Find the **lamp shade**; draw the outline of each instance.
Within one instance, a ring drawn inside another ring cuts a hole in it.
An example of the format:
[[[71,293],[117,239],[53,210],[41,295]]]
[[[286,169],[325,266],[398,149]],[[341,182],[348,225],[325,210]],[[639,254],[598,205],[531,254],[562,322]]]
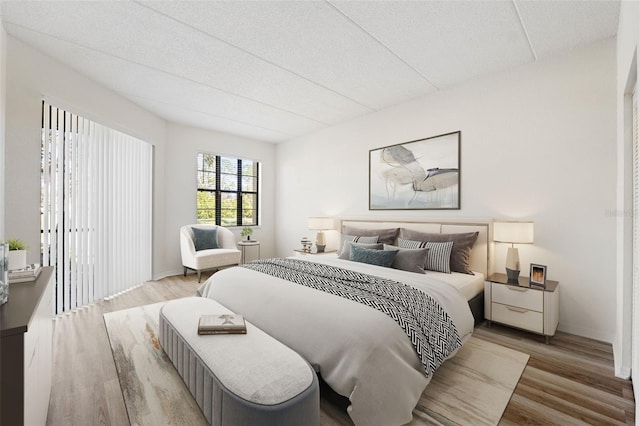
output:
[[[329,230],[334,228],[334,219],[330,217],[308,217],[308,230]]]
[[[534,242],[534,226],[533,222],[501,221],[503,222],[495,222],[493,230],[493,241],[500,242],[518,244],[530,244]]]

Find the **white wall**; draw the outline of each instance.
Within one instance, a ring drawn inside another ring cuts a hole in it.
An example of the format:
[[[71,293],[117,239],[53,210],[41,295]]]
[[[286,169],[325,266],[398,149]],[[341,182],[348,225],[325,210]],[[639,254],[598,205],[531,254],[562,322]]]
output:
[[[633,269],[632,248],[632,234],[633,230],[632,217],[633,206],[632,185],[632,154],[632,94],[638,76],[637,49],[639,38],[639,27],[640,9],[637,2],[621,2],[621,6],[617,40],[617,142],[617,227],[616,302],[617,306],[616,317],[616,338],[614,342],[615,372],[617,376],[625,378],[630,376],[632,364],[631,336],[633,331],[631,316],[632,312],[632,273]]]
[[[6,31],[2,25],[0,25],[0,241],[5,241],[5,194],[5,157],[5,127],[6,99],[6,53],[7,35]]]
[[[5,234],[7,238],[19,238],[24,240],[30,248],[27,260],[32,263],[39,261],[40,234],[40,155],[41,101],[44,96],[56,105],[154,144],[155,167],[154,186],[154,247],[165,245],[164,218],[164,176],[157,164],[164,164],[164,151],[165,121],[150,113],[82,75],[16,39],[8,36],[7,49],[7,75],[5,169]],[[154,270],[165,270],[165,259],[161,256],[162,251],[158,250],[154,252]]]
[[[277,151],[278,168],[276,209],[278,213],[276,232],[278,236],[277,255],[288,255],[298,246],[300,237],[312,233],[306,229],[306,217],[319,215],[380,217],[388,216],[531,219],[535,221],[535,245],[520,247],[520,256],[525,276],[530,262],[548,265],[548,278],[561,281],[560,330],[612,342],[615,330],[616,219],[610,212],[616,208],[616,137],[615,40],[608,40],[581,49],[564,56],[544,60],[507,72],[492,75],[397,106],[279,145]],[[461,155],[461,211],[368,211],[368,150],[449,132],[462,130]],[[496,270],[504,268],[506,245],[496,245]]]
[[[179,226],[195,222],[196,176],[196,153],[202,151],[254,159],[263,162],[261,207],[262,215],[261,225],[253,235],[261,241],[261,257],[273,256],[275,252],[274,223],[275,145],[215,132],[168,123],[98,84],[16,39],[8,37],[7,62],[7,111],[6,174],[6,209],[6,236],[24,239],[30,248],[28,262],[37,262],[39,254],[40,226],[40,128],[41,102],[43,95],[54,104],[154,144],[153,273],[155,278],[181,272],[178,233]]]
[[[196,223],[196,187],[197,181],[196,164],[197,152],[205,152],[261,161],[263,168],[260,202],[261,218],[260,226],[254,229],[253,238],[261,241],[261,254],[262,258],[275,256],[275,196],[275,145],[223,133],[168,123],[166,137],[167,142],[166,159],[164,170],[165,179],[166,213],[165,219],[166,243],[164,247],[168,267],[158,275],[170,275],[182,272],[179,243],[179,227]],[[239,235],[242,228],[229,228],[241,239]]]

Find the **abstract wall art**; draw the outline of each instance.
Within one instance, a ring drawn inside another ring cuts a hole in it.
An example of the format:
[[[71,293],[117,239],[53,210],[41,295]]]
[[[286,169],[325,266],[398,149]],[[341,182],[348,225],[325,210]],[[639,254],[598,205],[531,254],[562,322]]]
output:
[[[369,210],[440,209],[460,209],[460,149],[461,131],[450,133],[370,150],[369,155]]]

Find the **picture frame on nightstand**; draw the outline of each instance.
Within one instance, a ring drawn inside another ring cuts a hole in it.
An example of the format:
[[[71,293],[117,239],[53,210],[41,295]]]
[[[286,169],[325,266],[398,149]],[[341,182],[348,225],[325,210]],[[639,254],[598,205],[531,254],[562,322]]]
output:
[[[547,267],[546,265],[534,264],[532,263],[530,266],[530,278],[529,282],[530,286],[536,286],[546,288]]]

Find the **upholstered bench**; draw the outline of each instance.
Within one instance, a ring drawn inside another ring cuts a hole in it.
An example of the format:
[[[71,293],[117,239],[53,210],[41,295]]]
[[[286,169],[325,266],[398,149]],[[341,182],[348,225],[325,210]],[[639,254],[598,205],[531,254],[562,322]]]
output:
[[[160,344],[185,382],[210,424],[217,425],[317,425],[319,421],[319,389],[317,377],[313,369],[300,355],[251,324],[247,322],[247,334],[211,335],[197,335],[198,322],[201,315],[232,312],[220,304],[208,298],[192,297],[167,302],[161,310],[159,321],[160,330],[159,337]]]

